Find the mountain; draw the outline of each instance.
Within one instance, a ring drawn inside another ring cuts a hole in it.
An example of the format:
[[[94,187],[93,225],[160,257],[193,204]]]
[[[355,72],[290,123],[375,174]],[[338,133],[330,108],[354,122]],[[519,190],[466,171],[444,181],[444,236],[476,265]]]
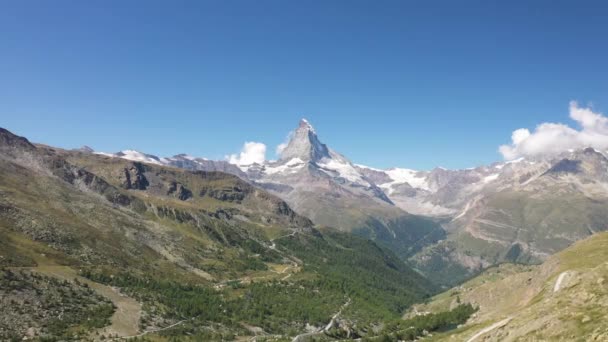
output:
[[[468,322],[453,332],[434,334],[432,341],[599,341],[608,340],[605,317],[608,313],[608,289],[605,283],[608,278],[608,232],[596,234],[579,242],[550,257],[542,265],[532,266],[506,264],[488,269],[480,275],[450,290],[431,298],[427,303],[414,306],[410,311],[408,316],[444,311],[454,307],[461,303],[470,303],[479,309]]]
[[[113,153],[96,152],[91,149],[87,149],[83,151],[80,151],[87,153],[91,153],[113,157],[116,157],[134,161],[149,163],[153,164],[162,165],[166,164],[166,161],[154,155],[144,153],[134,150],[125,150],[115,153],[111,154]]]
[[[402,258],[412,254],[423,246],[437,240],[443,236],[443,231],[435,220],[409,214],[396,206],[375,183],[359,172],[356,166],[346,158],[321,142],[315,130],[308,121],[302,120],[292,134],[288,143],[281,153],[278,161],[268,162],[263,165],[240,166],[246,171],[248,178],[255,184],[277,195],[287,202],[297,211],[310,218],[317,224],[334,227],[343,231],[351,232],[364,237],[373,239],[397,252]]]
[[[454,284],[485,267],[506,261],[533,264],[541,262],[549,256],[594,233],[607,229],[608,212],[604,209],[608,206],[608,161],[606,154],[589,148],[564,153],[560,155],[493,164],[489,166],[457,171],[436,169],[417,178],[420,184],[408,193],[410,203],[416,204],[418,208],[441,208],[450,210],[449,219],[442,224],[447,233],[446,239],[426,248],[411,259],[415,266],[435,280]],[[394,203],[404,203],[403,194],[398,192],[388,193]],[[400,185],[391,184],[391,190]]]
[[[556,290],[551,296],[546,289],[552,284],[579,284],[588,298],[602,298],[591,278],[602,279],[601,254],[608,220],[608,153],[588,148],[546,156],[519,159],[463,170],[434,169],[429,172],[398,168],[382,170],[355,164],[320,141],[314,128],[304,119],[292,134],[279,159],[249,166],[182,155],[166,158],[130,150],[112,154],[95,152],[89,148],[70,151],[38,144],[0,128],[0,295],[5,308],[20,302],[24,310],[7,312],[0,318],[0,339],[37,335],[89,339],[92,333],[126,336],[170,326],[170,336],[188,335],[207,340],[229,340],[262,333],[279,339],[299,335],[337,338],[375,336],[381,323],[389,336],[408,324],[416,324],[415,333],[458,326],[469,319],[467,325],[452,334],[467,339],[479,333],[505,339],[504,332],[525,338],[535,326],[549,338],[562,338],[544,329],[557,320],[575,322],[557,305],[562,301],[578,309],[578,292]],[[432,293],[435,284],[450,287],[482,272],[478,277],[416,309],[435,313],[431,316],[394,322],[407,307]],[[602,308],[580,306],[581,333],[587,336],[602,336],[595,322]],[[552,312],[547,322],[534,318],[540,312]],[[43,315],[37,320],[37,309],[28,303],[41,303]],[[475,306],[454,305],[454,297]],[[554,331],[577,331],[577,326]],[[309,327],[328,325],[336,330]],[[15,293],[15,283],[25,290]],[[77,302],[66,299],[69,292]]]
[[[573,150],[560,154],[520,159],[460,170],[449,170],[439,167],[429,171],[395,168],[384,170],[355,164],[323,143],[310,123],[303,119],[292,133],[278,160],[249,165],[234,165],[224,161],[213,161],[185,156],[159,158],[147,155],[152,161],[193,170],[217,170],[233,174],[280,197],[296,210],[321,225],[331,226],[375,240],[391,249],[437,283],[451,285],[461,282],[485,268],[502,262],[540,263],[550,255],[595,232],[606,230],[608,187],[606,167],[606,152],[589,149]],[[120,158],[143,160],[139,155],[123,153]]]
[[[215,161],[202,158],[197,158],[184,154],[180,154],[172,157],[162,159],[165,165],[167,165],[190,170],[205,171],[215,171],[227,173],[235,175],[243,179],[247,179],[247,175],[238,166],[225,161]]]
[[[343,179],[340,190],[356,187],[365,191],[359,192],[368,202],[361,200],[352,204],[364,208],[370,207],[369,198],[378,207],[400,208],[404,212],[412,213],[411,217],[430,217],[406,226],[412,231],[430,221],[441,224],[441,229],[434,229],[430,226],[414,235],[420,242],[415,246],[410,245],[416,239],[394,238],[380,235],[378,240],[393,249],[431,279],[440,284],[456,284],[485,268],[502,262],[539,263],[551,255],[596,232],[606,230],[608,218],[608,171],[606,153],[589,148],[569,151],[562,154],[509,161],[463,170],[449,170],[442,168],[425,171],[397,168],[382,170],[353,164],[345,158],[320,144],[313,129],[306,123],[300,126],[292,140],[308,138],[310,142],[298,141],[288,153],[291,159],[283,158],[277,162],[281,171],[267,176],[263,168],[259,179],[277,194],[317,221],[338,226],[340,222],[327,220],[322,209],[329,208],[342,220],[349,215],[348,205],[337,207],[347,199],[336,194],[333,200],[323,202],[323,195],[332,194],[334,188],[312,187],[313,181],[304,182],[300,187],[294,186],[303,176],[289,166],[300,167],[295,158],[308,158],[313,171],[326,173],[327,165],[333,165],[333,183]],[[379,188],[385,196],[375,194]],[[381,210],[368,213],[373,217]],[[315,198],[311,203],[305,198]],[[285,176],[291,172],[293,177]]]
[[[277,161],[268,161],[261,164],[237,165],[224,161],[214,161],[182,154],[166,158],[129,150],[113,154],[99,153],[99,154],[155,164],[173,166],[189,170],[218,171],[230,173],[276,195],[287,202],[294,210],[311,219],[315,224],[334,228],[372,239],[391,249],[404,259],[412,255],[426,245],[436,242],[445,235],[444,231],[435,219],[408,213],[396,206],[380,187],[348,159],[321,142],[313,126],[303,118],[297,127],[290,135],[290,139]]]
[[[109,337],[145,334],[151,338],[187,337],[194,340],[224,340],[249,339],[256,335],[285,339],[310,332],[323,335],[328,324],[333,332],[359,338],[386,319],[399,317],[407,307],[429,295],[435,287],[390,251],[368,240],[330,228],[315,226],[312,221],[296,212],[282,199],[236,176],[216,171],[192,171],[164,165],[165,159],[133,153],[120,154],[118,158],[82,150],[66,150],[33,143],[0,128],[0,301],[4,310],[0,317],[0,340],[42,339],[47,340],[102,340]],[[124,158],[145,158],[145,162]]]

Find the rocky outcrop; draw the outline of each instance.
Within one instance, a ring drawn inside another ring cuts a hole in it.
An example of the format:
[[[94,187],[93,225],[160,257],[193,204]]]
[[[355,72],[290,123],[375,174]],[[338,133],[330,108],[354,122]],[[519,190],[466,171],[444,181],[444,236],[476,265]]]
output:
[[[181,223],[185,223],[189,222],[195,224],[196,224],[197,220],[194,214],[187,211],[165,206],[157,207],[150,205],[150,209],[155,212],[158,217],[163,218],[167,218],[175,221]]]
[[[561,160],[549,169],[546,173],[549,174],[574,173],[578,173],[581,171],[580,168],[581,160],[576,160],[564,159],[562,160]]]
[[[182,184],[175,181],[174,181],[170,183],[169,188],[167,192],[167,195],[176,197],[177,198],[183,201],[187,200],[191,198],[192,198],[192,191],[188,189]]]
[[[294,131],[293,135],[288,144],[281,153],[280,161],[288,161],[294,158],[298,158],[304,161],[311,161],[315,162],[324,158],[330,158],[330,153],[328,147],[319,140],[314,129],[307,120],[302,119],[299,124],[298,128]]]
[[[146,190],[149,185],[149,182],[145,176],[146,165],[138,162],[134,162],[128,167],[124,167],[124,176],[122,184],[123,188],[127,189],[142,190]]]
[[[203,197],[207,196],[221,201],[241,203],[245,198],[249,190],[244,187],[237,185],[233,186],[220,188],[204,187],[199,193],[200,196]]]
[[[74,185],[79,185],[89,190],[102,195],[109,201],[114,204],[122,206],[127,206],[132,204],[133,199],[126,195],[121,193],[117,188],[110,184],[102,178],[87,170],[71,164],[63,158],[59,156],[47,156],[44,160],[50,171],[56,176],[64,181]]]
[[[85,153],[93,153],[95,152],[94,149],[86,145],[85,145],[75,150],[77,151]]]
[[[24,138],[25,137],[18,136],[3,128],[0,128],[0,149],[4,150],[9,149],[18,149],[33,150],[37,148],[34,145],[30,143],[28,139]]]

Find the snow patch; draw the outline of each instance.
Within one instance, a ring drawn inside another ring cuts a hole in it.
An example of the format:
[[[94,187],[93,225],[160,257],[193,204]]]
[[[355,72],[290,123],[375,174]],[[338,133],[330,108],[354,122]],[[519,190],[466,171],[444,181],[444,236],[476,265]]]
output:
[[[553,292],[556,292],[560,290],[562,282],[567,275],[569,273],[566,271],[564,272],[562,272],[558,277],[554,286]]]
[[[109,157],[116,157],[115,154],[103,152],[93,152],[94,154],[101,155]]]
[[[497,173],[495,174],[494,174],[487,176],[483,178],[483,183],[489,183],[495,180],[499,177],[499,174]]]
[[[510,161],[508,161],[504,164],[514,164],[519,163],[525,160],[524,156]]]
[[[375,168],[360,164],[354,164],[355,166],[360,168],[372,170],[373,171],[384,172],[384,170],[379,169]]]
[[[266,174],[286,173],[293,173],[304,167],[305,164],[304,161],[297,157],[291,159],[285,163],[281,165],[273,167],[271,166],[266,166],[264,170]]]
[[[155,156],[146,154],[135,150],[124,150],[114,154],[102,152],[94,152],[94,154],[106,156],[111,157],[115,157],[129,160],[134,161],[149,163],[153,164],[162,165],[166,164],[167,159],[165,158],[161,159]]]
[[[145,154],[138,151],[132,150],[125,150],[120,152],[115,155],[121,158],[129,160],[150,163],[160,165],[162,165],[161,161],[160,161],[157,157]]]
[[[302,127],[303,126],[307,128],[310,131],[314,133],[316,133],[315,129],[314,128],[309,122],[307,119],[303,118],[302,118],[300,122],[300,126]]]
[[[413,170],[409,169],[397,168],[393,168],[385,171],[388,176],[392,179],[392,182],[382,184],[381,187],[392,188],[393,185],[396,185],[406,183],[415,188],[419,188],[425,190],[430,190],[430,186],[427,181],[426,175],[419,175],[420,171]]]
[[[330,173],[326,172],[326,170],[337,172],[339,176],[351,182],[363,185],[369,185],[368,181],[365,181],[359,172],[358,172],[353,165],[347,162],[334,159],[335,158],[326,158],[317,163],[325,172],[331,175]]]

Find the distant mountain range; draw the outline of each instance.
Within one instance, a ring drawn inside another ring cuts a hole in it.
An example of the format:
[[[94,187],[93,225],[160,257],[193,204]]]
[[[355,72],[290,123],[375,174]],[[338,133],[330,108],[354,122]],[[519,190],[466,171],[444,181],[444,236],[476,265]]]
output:
[[[291,138],[277,161],[267,161],[261,164],[240,165],[182,155],[165,158],[130,150],[112,154],[100,154],[132,160],[193,170],[219,171],[233,174],[280,197],[298,212],[310,218],[317,224],[334,227],[373,239],[391,248],[436,282],[453,284],[490,265],[504,261],[538,263],[550,255],[591,234],[608,228],[608,162],[606,151],[598,151],[591,148],[567,151],[556,155],[515,160],[461,170],[434,169],[430,171],[420,171],[402,168],[381,169],[355,164],[320,141],[316,131],[309,122],[303,119],[292,133]]]

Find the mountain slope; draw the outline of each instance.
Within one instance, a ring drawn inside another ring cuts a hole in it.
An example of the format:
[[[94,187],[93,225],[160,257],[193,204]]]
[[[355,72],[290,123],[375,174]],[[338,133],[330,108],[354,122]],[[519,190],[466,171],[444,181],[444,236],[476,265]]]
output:
[[[425,171],[397,168],[382,170],[355,164],[320,141],[316,131],[307,120],[302,120],[282,152],[279,160],[249,165],[234,165],[224,161],[212,161],[184,156],[165,158],[148,157],[171,165],[194,170],[222,170],[236,175],[280,197],[298,212],[310,218],[317,224],[330,226],[374,240],[392,249],[435,282],[449,286],[464,280],[491,265],[507,261],[533,264],[542,262],[550,255],[595,232],[606,230],[608,195],[608,164],[607,153],[590,148],[534,158],[520,159],[462,170],[449,170],[442,168]],[[146,156],[126,153],[121,158],[142,159]]]
[[[310,220],[294,212],[285,201],[234,176],[218,172],[191,171],[150,163],[137,162],[80,151],[68,151],[34,144],[3,129],[0,138],[0,267],[11,270],[18,269],[36,273],[53,274],[78,274],[96,282],[117,288],[144,305],[139,329],[150,332],[168,327],[161,335],[190,336],[195,339],[233,339],[235,335],[250,336],[261,329],[267,334],[293,336],[303,331],[307,324],[324,325],[341,305],[349,299],[350,306],[341,315],[340,329],[359,327],[358,333],[364,334],[368,326],[399,315],[405,307],[429,294],[432,286],[390,252],[368,241],[330,229],[316,229]],[[39,330],[41,335],[71,334],[73,323],[66,322],[61,332]],[[90,336],[86,330],[78,332],[79,336]],[[357,271],[362,277],[349,279]]]
[[[496,341],[536,341],[540,340],[563,341],[602,341],[608,339],[608,330],[604,319],[608,311],[608,291],[605,283],[608,276],[608,233],[598,233],[565,249],[561,252],[549,258],[540,266],[505,265],[487,270],[479,276],[460,286],[435,297],[428,304],[418,305],[411,312],[431,312],[442,311],[455,305],[457,301],[472,303],[480,309],[474,318],[454,333],[435,336],[429,340]]]
[[[571,151],[562,154],[531,159],[521,159],[463,170],[449,170],[438,168],[428,171],[395,168],[382,170],[354,164],[322,143],[310,123],[303,120],[291,136],[278,161],[249,165],[236,165],[183,156],[156,159],[181,167],[192,169],[223,170],[234,174],[279,196],[299,212],[311,218],[315,223],[334,227],[376,240],[410,261],[419,270],[438,284],[453,285],[494,264],[506,261],[534,264],[541,262],[550,255],[595,232],[606,230],[605,222],[608,216],[603,208],[608,204],[608,164],[605,153],[591,149]]]
[[[444,237],[444,232],[437,220],[409,214],[395,205],[380,187],[347,158],[333,150],[321,142],[315,130],[309,122],[302,118],[298,126],[290,135],[290,140],[282,151],[279,160],[265,162],[261,164],[237,165],[224,161],[213,161],[202,158],[197,158],[182,154],[167,158],[160,158],[153,155],[128,150],[114,154],[98,153],[102,155],[124,159],[173,166],[189,170],[220,171],[233,174],[276,195],[287,202],[294,210],[311,219],[315,224],[332,227],[372,239],[390,248],[404,258],[408,257],[423,247]]]
[[[378,186],[359,171],[357,167],[345,157],[328,147],[320,141],[315,130],[306,120],[302,120],[296,130],[291,134],[291,138],[277,162],[270,162],[260,166],[245,166],[249,179],[287,201],[297,211],[311,218],[315,223],[333,227],[372,239],[389,247],[401,256],[406,257],[418,249],[441,238],[444,233],[439,224],[432,220],[412,215],[396,207]]]
[[[490,181],[482,181],[483,187],[474,182],[468,185],[460,183],[461,189],[455,198],[460,198],[459,213],[443,225],[449,233],[445,240],[436,245],[428,247],[412,259],[418,268],[438,279],[453,279],[453,284],[470,274],[490,265],[506,261],[532,264],[541,262],[549,256],[594,233],[607,230],[608,213],[605,209],[608,205],[608,160],[603,153],[590,149],[584,149],[552,157],[493,165]]]

